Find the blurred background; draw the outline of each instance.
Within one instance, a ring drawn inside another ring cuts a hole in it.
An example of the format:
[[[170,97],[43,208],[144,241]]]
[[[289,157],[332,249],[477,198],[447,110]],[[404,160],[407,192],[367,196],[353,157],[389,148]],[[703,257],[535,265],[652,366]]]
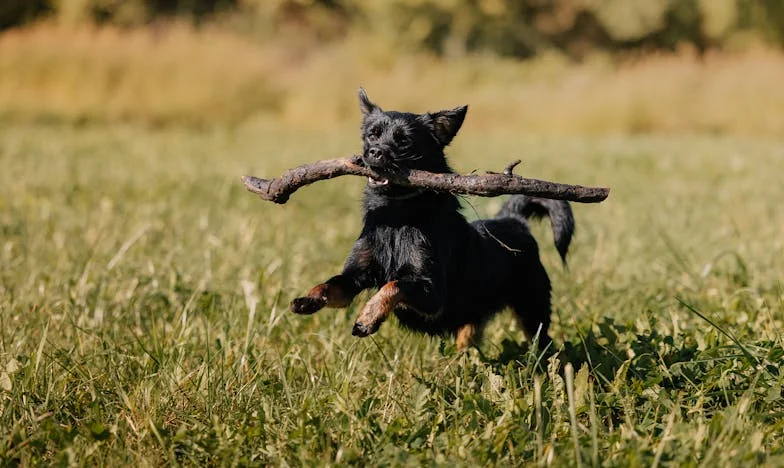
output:
[[[371,97],[387,107],[418,111],[467,103],[472,106],[469,122],[474,128],[544,133],[612,134],[617,133],[690,132],[765,136],[784,135],[784,3],[779,0],[120,0],[3,0],[0,4],[0,121],[91,122],[137,122],[157,126],[231,126],[272,119],[294,127],[331,127],[358,120],[354,96],[357,86],[366,86]]]

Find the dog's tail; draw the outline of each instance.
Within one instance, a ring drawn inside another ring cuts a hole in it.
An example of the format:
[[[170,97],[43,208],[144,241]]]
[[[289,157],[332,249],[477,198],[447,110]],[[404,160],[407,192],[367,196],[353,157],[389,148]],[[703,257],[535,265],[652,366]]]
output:
[[[503,206],[499,212],[497,217],[516,217],[525,219],[549,217],[554,235],[554,242],[564,264],[566,264],[566,256],[575,228],[575,223],[570,203],[563,201],[532,197],[524,195],[513,195]]]

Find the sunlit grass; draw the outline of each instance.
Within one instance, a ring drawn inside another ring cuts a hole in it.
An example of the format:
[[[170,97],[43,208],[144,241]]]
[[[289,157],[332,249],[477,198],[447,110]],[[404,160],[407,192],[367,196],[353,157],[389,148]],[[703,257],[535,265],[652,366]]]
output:
[[[146,130],[130,126],[72,128],[16,125],[4,128],[0,151],[0,459],[4,464],[66,462],[109,465],[214,464],[409,464],[432,463],[521,465],[531,463],[628,465],[777,465],[784,461],[780,362],[784,295],[780,275],[784,260],[784,213],[778,207],[784,158],[780,141],[703,137],[538,137],[476,131],[468,124],[451,149],[452,164],[461,171],[503,168],[511,158],[523,158],[519,173],[566,182],[610,185],[612,196],[603,204],[575,206],[578,229],[568,272],[561,269],[546,224],[534,229],[555,286],[553,333],[561,359],[537,364],[538,356],[519,345],[523,337],[506,315],[491,324],[481,353],[457,354],[453,343],[409,334],[391,320],[372,338],[360,340],[349,335],[358,302],[346,311],[325,311],[308,318],[286,311],[287,300],[338,271],[360,225],[361,178],[340,178],[301,190],[284,207],[262,202],[241,188],[240,174],[271,175],[299,162],[349,154],[357,149],[356,125],[329,132],[302,132],[274,126],[248,125],[228,131]],[[500,200],[471,198],[470,217],[495,213]],[[733,340],[681,304],[677,297],[743,344],[750,360]],[[562,370],[568,361],[574,368],[573,378]]]

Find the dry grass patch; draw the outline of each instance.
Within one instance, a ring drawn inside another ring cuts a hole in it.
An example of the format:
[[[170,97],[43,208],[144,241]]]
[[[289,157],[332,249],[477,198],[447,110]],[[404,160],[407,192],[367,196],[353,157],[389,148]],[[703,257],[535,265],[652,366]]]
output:
[[[132,120],[156,123],[231,123],[242,119],[256,110],[274,108],[278,99],[267,78],[271,71],[262,49],[235,36],[215,31],[196,32],[184,26],[170,25],[156,29],[123,30],[114,28],[93,28],[67,29],[49,25],[40,25],[32,29],[11,31],[0,36],[0,116],[9,119],[80,121],[109,121]]]
[[[472,105],[468,127],[543,133],[674,133],[697,132],[767,136],[784,135],[784,54],[767,49],[735,54],[710,54],[700,58],[687,50],[675,55],[655,55],[621,62],[599,54],[578,65],[552,53],[526,62],[472,54],[461,59],[443,60],[421,53],[399,53],[381,38],[354,35],[342,42],[315,46],[284,39],[261,44],[212,27],[196,30],[175,23],[146,29],[91,28],[70,29],[44,24],[29,29],[7,32],[0,36],[0,117],[6,120],[107,121],[133,121],[157,124],[230,124],[270,116],[296,128],[333,127],[357,120],[354,92],[362,84],[381,105],[418,111],[465,103]]]

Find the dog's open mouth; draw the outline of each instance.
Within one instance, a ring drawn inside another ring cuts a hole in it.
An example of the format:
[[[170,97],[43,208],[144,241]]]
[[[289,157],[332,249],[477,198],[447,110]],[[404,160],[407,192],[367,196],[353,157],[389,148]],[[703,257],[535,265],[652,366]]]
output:
[[[378,187],[385,186],[389,184],[389,180],[386,178],[380,178],[368,177],[368,185],[371,187]]]

